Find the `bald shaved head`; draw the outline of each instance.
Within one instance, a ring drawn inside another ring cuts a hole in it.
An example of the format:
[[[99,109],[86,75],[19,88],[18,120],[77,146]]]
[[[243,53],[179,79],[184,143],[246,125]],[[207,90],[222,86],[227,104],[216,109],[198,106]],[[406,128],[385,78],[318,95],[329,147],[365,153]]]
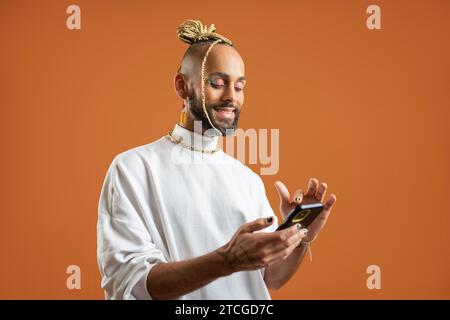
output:
[[[211,40],[207,41],[203,41],[195,43],[188,47],[182,59],[181,64],[178,71],[188,77],[194,76],[201,71],[201,65],[205,54],[208,48],[214,41]],[[236,49],[231,45],[224,43],[218,43],[212,50],[209,55],[207,63],[210,61],[221,52],[223,53],[223,47],[225,47],[233,51],[234,51],[236,57],[241,60],[243,65],[243,61]],[[217,47],[219,50],[216,50]]]

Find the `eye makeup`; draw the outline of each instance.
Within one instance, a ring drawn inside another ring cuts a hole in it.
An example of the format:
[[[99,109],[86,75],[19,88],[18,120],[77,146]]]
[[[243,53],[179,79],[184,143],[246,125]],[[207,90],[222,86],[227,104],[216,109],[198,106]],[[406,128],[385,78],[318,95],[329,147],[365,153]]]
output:
[[[214,88],[219,89],[225,86],[227,83],[228,82],[223,79],[219,78],[211,78],[213,79],[208,79],[209,84]],[[241,81],[237,81],[235,87],[234,87],[236,91],[242,91],[244,88],[244,83]]]

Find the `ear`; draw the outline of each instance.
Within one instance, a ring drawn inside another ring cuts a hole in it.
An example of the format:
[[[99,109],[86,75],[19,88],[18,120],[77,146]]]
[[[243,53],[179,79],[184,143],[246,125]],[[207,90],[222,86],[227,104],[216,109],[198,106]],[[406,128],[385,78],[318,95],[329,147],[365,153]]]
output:
[[[174,82],[175,90],[178,96],[182,98],[182,99],[186,99],[188,95],[188,88],[186,79],[184,75],[184,74],[177,72],[174,78]]]

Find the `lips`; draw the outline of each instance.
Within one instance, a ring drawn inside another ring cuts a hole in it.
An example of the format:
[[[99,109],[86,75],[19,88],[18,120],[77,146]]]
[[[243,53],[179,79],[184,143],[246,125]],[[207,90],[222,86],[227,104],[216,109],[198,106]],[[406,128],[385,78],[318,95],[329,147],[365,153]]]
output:
[[[215,111],[218,117],[224,119],[230,119],[234,118],[235,112],[235,108],[231,107],[223,107],[219,108],[214,108]]]

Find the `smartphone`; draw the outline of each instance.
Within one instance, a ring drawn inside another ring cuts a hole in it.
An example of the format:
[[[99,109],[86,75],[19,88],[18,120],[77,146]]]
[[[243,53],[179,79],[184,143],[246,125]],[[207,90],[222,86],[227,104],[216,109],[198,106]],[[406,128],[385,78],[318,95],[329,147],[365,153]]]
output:
[[[291,226],[296,223],[300,223],[303,228],[307,228],[317,217],[323,209],[323,204],[319,202],[320,203],[301,204],[295,207],[286,217],[276,230],[277,231],[285,229]]]

